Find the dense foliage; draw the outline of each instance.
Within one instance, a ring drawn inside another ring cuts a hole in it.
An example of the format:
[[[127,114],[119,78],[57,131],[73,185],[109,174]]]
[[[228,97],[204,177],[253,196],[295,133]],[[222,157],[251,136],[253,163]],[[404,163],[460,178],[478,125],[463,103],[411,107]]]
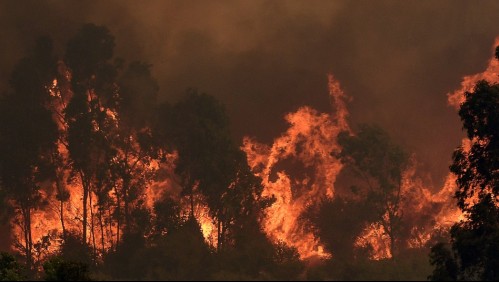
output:
[[[455,151],[453,157],[453,163],[450,168],[457,177],[457,183],[458,189],[455,195],[459,207],[465,215],[465,219],[454,225],[450,231],[451,238],[450,243],[439,243],[432,248],[431,263],[436,267],[433,273],[429,278],[433,280],[481,280],[494,281],[499,280],[499,211],[497,197],[499,190],[499,177],[497,173],[499,168],[499,86],[485,81],[480,81],[471,92],[466,92],[466,100],[461,106],[459,113],[470,144],[469,148],[462,146]]]

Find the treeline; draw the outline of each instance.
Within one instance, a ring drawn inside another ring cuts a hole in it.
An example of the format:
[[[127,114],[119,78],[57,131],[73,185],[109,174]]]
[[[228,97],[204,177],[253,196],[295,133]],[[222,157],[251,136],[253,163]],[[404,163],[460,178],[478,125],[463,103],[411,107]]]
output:
[[[142,62],[127,62],[114,56],[114,38],[106,27],[86,24],[70,39],[62,56],[54,53],[52,40],[47,37],[39,38],[30,54],[18,62],[10,78],[11,89],[3,95],[0,104],[0,166],[2,217],[15,225],[14,248],[24,259],[20,269],[11,256],[2,253],[2,268],[8,271],[1,278],[35,278],[74,275],[88,278],[88,269],[101,278],[124,279],[177,279],[266,278],[285,279],[298,276],[302,269],[297,252],[283,243],[271,243],[258,224],[264,210],[274,199],[262,197],[261,180],[250,171],[245,156],[231,137],[228,118],[223,105],[211,96],[191,90],[176,104],[158,103],[158,83],[151,74],[149,64]],[[153,207],[147,207],[146,187],[163,176],[165,163],[175,161],[174,175],[181,188],[180,194],[166,193],[154,202]],[[47,195],[55,197],[60,220],[58,234],[48,234],[35,242],[34,235],[34,212],[54,207]],[[216,230],[215,244],[210,245],[205,240],[194,211],[200,203],[206,205]],[[71,198],[80,202],[76,220],[69,219],[67,213]]]
[[[403,187],[403,176],[411,164],[409,155],[380,128],[372,125],[360,125],[355,133],[343,132],[336,137],[342,151],[330,153],[344,164],[347,181],[338,187],[334,199],[325,197],[307,208],[300,221],[320,242],[332,258],[301,260],[297,250],[281,242],[272,242],[262,229],[261,221],[266,209],[274,203],[275,198],[262,196],[262,181],[249,168],[245,154],[231,136],[228,116],[222,103],[211,96],[190,89],[177,103],[158,102],[159,84],[151,73],[151,65],[145,62],[128,62],[114,56],[114,37],[106,27],[86,24],[67,42],[64,54],[55,54],[51,38],[39,37],[31,52],[18,63],[12,72],[9,90],[2,94],[0,104],[0,220],[13,226],[12,254],[0,253],[0,280],[42,279],[47,280],[254,280],[329,279],[354,280],[465,280],[469,279],[496,280],[499,267],[497,189],[499,121],[499,85],[480,82],[472,93],[467,93],[460,114],[472,148],[457,148],[450,170],[458,176],[456,198],[466,218],[448,230],[433,230],[436,205],[418,206]],[[44,220],[36,212],[50,210],[58,216],[55,226],[41,237],[34,225]],[[214,230],[208,244],[202,229],[198,210],[205,207]],[[383,239],[376,242],[362,242],[367,228],[380,231]],[[168,188],[166,192],[152,198],[149,188],[159,183]]]
[[[16,226],[14,249],[22,258],[19,265],[12,256],[4,254],[6,277],[35,278],[51,280],[100,279],[198,280],[217,279],[420,279],[429,274],[428,252],[430,242],[411,249],[407,244],[416,221],[423,226],[432,218],[426,212],[415,219],[403,214],[406,202],[402,196],[402,174],[409,164],[409,155],[391,140],[387,133],[377,126],[360,126],[355,135],[345,131],[337,137],[343,151],[330,153],[343,162],[357,182],[332,199],[326,198],[309,206],[301,221],[333,257],[329,259],[301,261],[297,250],[281,242],[272,242],[262,230],[261,217],[275,199],[262,197],[262,180],[250,172],[245,155],[231,137],[228,117],[222,104],[211,96],[190,90],[175,104],[157,102],[159,87],[146,62],[127,62],[114,56],[114,38],[105,27],[86,24],[68,42],[63,56],[54,54],[50,38],[38,38],[31,54],[21,60],[11,74],[11,90],[2,96],[0,116],[0,160],[1,194],[10,216],[5,217]],[[53,208],[49,202],[56,202],[60,221],[56,227],[60,232],[44,235],[38,241],[33,239],[33,212]],[[149,207],[146,187],[171,177],[181,190],[165,193]],[[207,207],[216,231],[211,245],[205,241],[195,210],[201,203]],[[359,245],[358,239],[368,225],[373,225],[389,238],[381,250],[374,250],[369,242]],[[67,212],[74,200],[80,201],[76,220]],[[372,260],[376,253],[383,252],[379,260]],[[168,167],[173,161],[175,169],[169,174]]]

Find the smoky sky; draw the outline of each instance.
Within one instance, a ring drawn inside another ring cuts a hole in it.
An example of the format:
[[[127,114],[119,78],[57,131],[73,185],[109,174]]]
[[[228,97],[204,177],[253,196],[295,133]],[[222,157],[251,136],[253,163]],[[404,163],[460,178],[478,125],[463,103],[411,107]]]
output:
[[[460,144],[461,126],[456,111],[447,105],[446,93],[457,88],[463,75],[475,73],[484,69],[490,56],[494,39],[499,33],[499,2],[495,1],[220,1],[0,1],[0,87],[5,90],[9,74],[17,60],[31,48],[37,35],[50,35],[54,40],[59,54],[63,53],[65,42],[85,22],[107,26],[116,37],[116,55],[129,60],[140,60],[149,62],[160,85],[160,100],[175,102],[190,87],[215,96],[225,103],[232,122],[232,129],[236,138],[248,135],[267,143],[286,129],[283,115],[305,105],[327,112],[331,111],[327,87],[327,73],[333,73],[352,100],[349,104],[351,124],[376,123],[386,129],[395,140],[409,151],[415,153],[423,175],[437,187],[447,173],[454,148]]]

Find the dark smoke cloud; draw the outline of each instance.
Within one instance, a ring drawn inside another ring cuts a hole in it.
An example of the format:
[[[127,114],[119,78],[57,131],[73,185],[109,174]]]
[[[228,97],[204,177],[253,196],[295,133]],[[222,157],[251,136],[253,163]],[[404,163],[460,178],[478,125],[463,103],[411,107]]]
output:
[[[461,126],[455,110],[447,106],[445,94],[457,87],[463,75],[481,71],[486,65],[495,36],[499,35],[499,2],[492,1],[121,1],[0,1],[0,87],[4,87],[12,66],[31,47],[34,37],[49,33],[58,43],[57,49],[61,52],[67,39],[82,23],[89,22],[108,26],[116,37],[118,54],[128,59],[141,59],[152,63],[154,72],[160,83],[162,100],[175,101],[189,86],[219,97],[227,106],[232,119],[234,134],[238,137],[250,135],[267,142],[284,130],[283,114],[306,104],[323,111],[329,111],[326,74],[331,71],[341,82],[345,90],[354,99],[350,106],[352,123],[377,123],[386,128],[397,141],[416,154],[424,169],[438,185],[447,171],[453,149],[460,143]]]

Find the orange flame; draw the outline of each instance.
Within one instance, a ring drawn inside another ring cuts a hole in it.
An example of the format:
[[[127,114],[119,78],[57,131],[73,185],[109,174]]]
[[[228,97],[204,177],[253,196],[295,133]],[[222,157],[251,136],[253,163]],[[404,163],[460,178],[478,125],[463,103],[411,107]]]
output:
[[[402,221],[410,226],[409,236],[404,243],[403,247],[410,248],[421,248],[430,240],[435,231],[448,228],[460,219],[462,215],[453,196],[456,188],[455,183],[455,176],[451,174],[448,175],[444,185],[437,193],[432,193],[429,187],[425,187],[421,178],[417,176],[416,161],[411,158],[409,167],[402,173],[401,198],[400,208],[402,212]],[[371,254],[371,258],[376,260],[392,258],[390,240],[381,223],[374,223],[369,225],[357,239],[356,246],[370,246],[374,249]],[[426,217],[432,218],[434,220],[427,220]]]
[[[325,196],[333,197],[336,178],[342,167],[341,162],[330,153],[337,152],[340,148],[336,141],[336,137],[340,131],[349,130],[347,120],[346,97],[336,80],[330,74],[329,79],[330,96],[336,112],[332,114],[320,113],[309,107],[301,107],[295,112],[284,116],[289,125],[288,130],[275,140],[271,146],[259,143],[247,137],[244,138],[242,149],[246,152],[249,164],[255,174],[263,179],[262,183],[264,187],[263,196],[275,196],[276,202],[268,209],[263,225],[264,229],[269,236],[276,241],[283,241],[297,248],[302,259],[314,256],[324,257],[328,255],[315,237],[310,233],[305,231],[299,221],[300,216],[307,206]],[[285,169],[279,168],[280,163],[291,160],[299,163],[310,172],[300,179],[292,176]]]
[[[499,46],[499,36],[495,40],[492,50],[492,56],[488,63],[486,70],[480,73],[464,76],[461,83],[460,88],[451,93],[447,93],[448,99],[448,104],[458,109],[465,99],[464,93],[472,91],[477,82],[481,80],[485,80],[491,83],[499,83],[499,60],[496,59],[494,55],[496,45]]]
[[[342,150],[336,139],[340,131],[351,131],[347,121],[348,113],[346,103],[349,99],[343,92],[338,81],[331,74],[327,78],[333,113],[321,113],[309,107],[300,107],[297,111],[286,115],[285,119],[289,125],[288,129],[269,145],[260,143],[248,137],[243,138],[242,150],[247,154],[248,164],[256,175],[262,178],[262,183],[264,187],[263,196],[275,196],[276,202],[267,210],[262,225],[269,237],[276,241],[283,241],[297,249],[302,259],[315,256],[329,257],[317,239],[300,225],[300,216],[307,207],[323,197],[334,197],[336,179],[343,167],[340,161],[331,153]],[[456,189],[455,176],[451,174],[447,176],[444,186],[436,193],[430,193],[431,189],[424,187],[421,180],[416,175],[415,165],[404,171],[402,188],[404,197],[402,208],[406,217],[412,219],[429,210],[433,212],[434,224],[427,226],[414,226],[407,244],[411,247],[420,247],[426,243],[435,229],[446,228],[463,218],[463,214],[457,209],[453,195]],[[32,216],[33,242],[39,242],[43,236],[61,231],[60,204],[56,199],[57,185],[64,185],[70,192],[70,199],[62,205],[66,229],[81,231],[82,211],[82,183],[67,181],[70,176],[68,171],[60,171],[60,183],[42,183],[42,197],[47,206],[42,209],[34,211]],[[72,94],[69,85],[71,74],[60,64],[61,71],[64,75],[60,81],[54,80],[47,89],[53,99],[52,109],[62,137],[58,144],[58,152],[65,164],[69,160],[63,133],[68,129],[61,116]],[[168,192],[178,194],[181,189],[173,172],[177,155],[173,153],[168,164],[150,163],[151,169],[166,174],[160,179],[145,186],[145,200],[147,208],[152,209],[155,202]],[[493,83],[499,82],[499,62],[493,58],[484,72],[463,77],[460,89],[447,94],[449,104],[457,108],[464,100],[464,92],[472,90],[478,80],[485,79]],[[380,224],[372,224],[366,228],[357,241],[358,245],[371,245],[374,250],[373,259],[391,258],[388,237]],[[212,246],[216,245],[216,229],[210,217],[208,207],[201,202],[197,203],[196,216],[200,222],[204,237]],[[108,230],[104,236],[113,244],[115,230]],[[112,120],[118,120],[117,114],[111,111],[106,111]],[[300,173],[295,173],[291,165],[301,165]],[[22,231],[20,225],[16,225],[13,230],[19,235]],[[53,244],[49,250],[55,250],[58,244]],[[100,241],[100,235],[95,232],[96,240]],[[87,207],[97,213],[96,207]],[[462,141],[465,148],[470,142]],[[495,40],[495,45],[499,45],[499,37]]]

